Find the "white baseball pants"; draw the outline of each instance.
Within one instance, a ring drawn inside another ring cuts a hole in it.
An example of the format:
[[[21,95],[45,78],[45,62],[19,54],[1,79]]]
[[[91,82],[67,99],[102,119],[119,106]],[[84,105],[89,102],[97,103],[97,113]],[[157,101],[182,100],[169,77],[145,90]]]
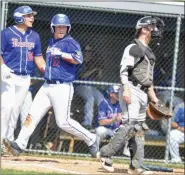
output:
[[[183,143],[184,141],[184,133],[175,129],[173,130],[171,130],[170,133],[170,142],[169,146],[170,150],[168,151],[170,151],[171,159],[175,159],[176,160],[181,161],[181,158],[179,152],[179,144]]]
[[[53,107],[56,119],[56,122],[59,127],[60,128],[67,132],[76,136],[85,141],[88,146],[90,146],[94,143],[96,139],[96,135],[90,132],[84,128],[76,121],[70,118],[70,112],[71,102],[73,97],[74,89],[72,83],[54,84],[50,84],[44,83],[44,84],[40,89],[34,98],[30,112],[31,117],[31,121],[29,125],[24,125],[21,130],[17,139],[16,138],[16,142],[19,146],[22,149],[26,148],[29,138],[42,118],[47,112],[51,107]]]
[[[1,88],[1,103],[2,101],[1,108],[1,138],[7,137],[6,138],[12,141],[14,140],[14,131],[17,125],[18,118],[20,113],[21,107],[23,103],[29,88],[30,84],[30,76],[28,75],[24,76],[22,75],[18,75],[12,74],[12,78],[2,81]]]

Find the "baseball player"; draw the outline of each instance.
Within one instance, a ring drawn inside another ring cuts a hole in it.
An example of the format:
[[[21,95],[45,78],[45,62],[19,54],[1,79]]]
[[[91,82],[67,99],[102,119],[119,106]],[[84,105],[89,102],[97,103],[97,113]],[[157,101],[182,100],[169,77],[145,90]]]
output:
[[[103,139],[110,138],[111,138],[116,130],[120,125],[122,117],[121,115],[122,111],[119,102],[119,91],[120,87],[115,85],[116,86],[111,86],[107,89],[107,93],[109,97],[101,102],[98,107],[98,115],[97,119],[98,121],[96,129],[96,133],[99,137],[100,139],[100,143]],[[130,153],[128,148],[128,144],[126,144],[123,150],[123,153],[124,155],[129,157],[130,155]]]
[[[179,152],[179,145],[180,143],[184,143],[184,133],[185,129],[184,122],[185,124],[184,113],[184,103],[183,103],[180,105],[182,106],[177,109],[173,120],[171,124],[172,130],[170,132],[170,138],[169,151],[171,158],[171,162],[174,163],[181,163],[182,161]]]
[[[136,27],[136,35],[134,41],[125,48],[121,62],[120,76],[122,85],[119,95],[120,99],[120,103],[123,113],[124,118],[122,120],[122,124],[114,135],[109,144],[106,145],[100,149],[100,158],[102,163],[102,167],[106,170],[111,172],[115,171],[112,165],[111,155],[112,156],[128,141],[131,148],[131,161],[130,166],[128,170],[128,174],[151,174],[151,171],[147,171],[143,166],[144,154],[144,148],[143,141],[144,133],[148,128],[145,122],[146,115],[147,101],[147,95],[149,96],[150,100],[156,103],[159,101],[156,96],[152,85],[153,81],[153,73],[155,61],[156,59],[154,54],[149,46],[150,41],[155,41],[162,38],[162,33],[164,25],[163,21],[155,17],[147,16],[138,20]]]
[[[5,137],[11,140],[14,140],[14,130],[16,126],[21,107],[29,88],[30,82],[30,74],[35,70],[35,63],[39,69],[39,70],[44,71],[45,67],[45,62],[42,56],[40,39],[39,34],[32,30],[31,28],[33,24],[36,13],[28,6],[22,6],[15,9],[13,16],[14,20],[16,24],[5,29],[1,31],[1,93],[1,102],[2,100],[1,109],[1,138]]]
[[[82,127],[79,123],[74,120],[70,118],[70,114],[71,102],[73,97],[74,89],[72,83],[75,79],[76,64],[82,64],[83,60],[81,49],[79,43],[72,38],[69,34],[71,29],[71,25],[68,17],[64,14],[57,14],[52,18],[51,23],[51,31],[54,35],[52,39],[49,40],[49,44],[46,53],[46,69],[44,77],[45,78],[45,82],[36,95],[33,101],[32,106],[30,112],[25,121],[24,125],[21,130],[17,139],[13,142],[9,141],[8,139],[4,139],[4,144],[13,155],[19,155],[22,151],[27,145],[28,140],[31,135],[39,122],[49,109],[53,107],[56,119],[56,122],[59,128],[84,140],[89,147],[90,153],[94,158],[98,150],[98,142],[99,138],[94,134]]]
[[[118,99],[119,101],[119,86],[112,86],[107,89],[107,93],[109,96],[109,98],[101,102],[98,107],[98,126],[96,129],[96,134],[99,135],[100,139],[100,141],[108,137],[112,137],[115,130],[116,129],[119,127],[121,120],[121,109]]]

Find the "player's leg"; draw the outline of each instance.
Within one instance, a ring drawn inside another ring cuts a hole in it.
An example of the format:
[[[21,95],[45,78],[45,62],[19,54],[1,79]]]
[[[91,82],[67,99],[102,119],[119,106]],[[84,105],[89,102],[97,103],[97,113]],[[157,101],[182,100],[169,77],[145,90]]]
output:
[[[6,154],[7,150],[6,150],[2,140],[3,140],[4,137],[5,139],[5,135],[7,131],[8,127],[8,125],[12,109],[13,109],[14,101],[15,90],[15,86],[9,82],[1,81],[1,123],[0,121],[1,125],[1,155],[2,155]]]
[[[147,94],[139,89],[138,88],[134,88],[133,90],[135,94],[134,99],[139,102],[140,107],[138,107],[139,111],[138,118],[137,116],[139,122],[135,125],[135,129],[136,133],[134,137],[130,140],[129,144],[131,145],[131,162],[130,166],[128,170],[128,174],[132,174],[136,173],[141,174],[151,174],[153,173],[144,168],[144,139],[145,131],[148,130],[148,127],[145,122],[147,105]]]
[[[40,89],[36,95],[33,101],[32,106],[30,110],[29,114],[26,119],[24,123],[23,127],[22,127],[17,139],[13,143],[6,140],[8,146],[7,146],[10,150],[10,151],[13,155],[17,155],[16,149],[17,151],[18,149],[18,153],[22,152],[19,150],[22,150],[26,148],[28,141],[31,135],[42,118],[51,107],[51,104],[50,99],[48,95],[48,89],[49,89],[47,84],[44,84]]]
[[[11,112],[13,108],[14,103],[15,91],[15,87],[14,85],[4,81],[1,81],[1,138],[4,138],[7,130],[10,117]]]
[[[28,91],[22,106],[21,109],[20,114],[21,126],[23,126],[25,120],[31,108],[32,102],[33,101],[32,97],[32,93],[29,91]]]
[[[92,86],[92,92],[98,106],[104,99],[105,99],[103,95],[100,91],[100,90],[95,87]]]
[[[96,133],[99,137],[100,138],[100,142],[108,136],[110,132],[109,133],[109,129],[103,126],[100,126],[96,128]]]
[[[72,119],[71,120],[70,113],[71,103],[73,96],[74,91],[72,83],[65,83],[56,85],[51,89],[50,90],[51,102],[53,106],[56,119],[56,122],[59,127],[67,132],[76,136],[85,141],[88,146],[92,146],[97,140],[96,139],[96,135],[90,132],[83,127],[76,121]]]
[[[123,89],[121,88],[119,95],[120,101],[120,105],[122,109],[124,118],[126,120],[122,122],[125,122],[119,128],[114,135],[109,143],[101,148],[100,151],[100,155],[102,162],[102,167],[106,170],[111,172],[114,171],[112,164],[109,164],[111,157],[117,153],[128,141],[133,135],[135,133],[134,130],[134,125],[128,123],[129,121],[137,119],[139,114],[140,104],[136,96],[132,94],[131,97],[131,99],[132,103],[128,105],[124,102],[122,97]]]
[[[91,125],[93,120],[94,115],[93,115],[94,113],[94,106],[95,102],[97,106],[105,99],[103,95],[100,91],[100,90],[93,86],[91,86],[91,94],[93,97],[94,101],[92,110],[93,110],[92,112],[91,110],[92,114],[89,118]]]
[[[6,134],[6,138],[12,141],[14,140],[14,130],[16,129],[17,123],[19,116],[22,105],[24,101],[29,88],[30,83],[30,79],[28,79],[24,84],[23,86],[19,86],[15,85],[15,101],[13,109],[11,113],[10,120],[9,119],[8,129]]]
[[[170,150],[171,161],[175,163],[181,162],[181,158],[179,152],[179,144],[184,142],[184,133],[180,131],[176,130],[171,130],[170,133],[170,142],[169,146]]]

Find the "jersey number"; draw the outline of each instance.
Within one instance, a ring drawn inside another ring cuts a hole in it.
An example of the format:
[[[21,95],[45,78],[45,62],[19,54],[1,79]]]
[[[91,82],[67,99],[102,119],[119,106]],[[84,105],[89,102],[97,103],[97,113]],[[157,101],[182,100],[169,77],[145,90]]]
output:
[[[54,57],[53,60],[53,66],[58,67],[60,64],[60,58]]]
[[[27,57],[28,62],[29,61],[33,61],[34,56],[33,58],[33,52],[28,52]]]

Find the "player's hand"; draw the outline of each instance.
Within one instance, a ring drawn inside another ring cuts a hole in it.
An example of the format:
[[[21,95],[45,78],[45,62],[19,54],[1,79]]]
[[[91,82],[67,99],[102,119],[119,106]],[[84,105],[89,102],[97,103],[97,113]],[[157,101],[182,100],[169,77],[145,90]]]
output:
[[[12,77],[12,73],[15,71],[12,70],[4,64],[2,64],[1,67],[1,76],[2,80],[8,79]]]
[[[118,122],[120,122],[122,120],[122,116],[121,115],[117,115],[116,120]]]
[[[123,89],[123,100],[127,103],[125,104],[130,104],[131,102],[131,93],[129,89],[125,89],[124,91]]]
[[[159,99],[157,97],[153,97],[152,99],[151,97],[151,101],[155,103],[156,104],[160,103],[159,102]]]
[[[51,55],[54,56],[61,56],[62,58],[62,53],[59,48],[54,47],[54,48],[51,49]]]

